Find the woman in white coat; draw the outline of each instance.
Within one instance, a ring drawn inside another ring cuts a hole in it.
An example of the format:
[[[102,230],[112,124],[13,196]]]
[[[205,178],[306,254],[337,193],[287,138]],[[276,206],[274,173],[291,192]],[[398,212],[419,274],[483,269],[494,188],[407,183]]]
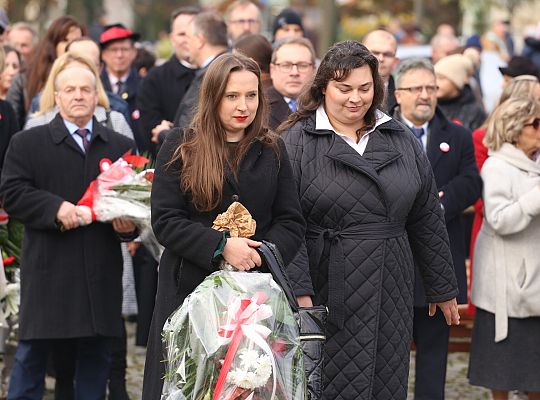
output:
[[[540,234],[540,104],[530,98],[511,98],[497,107],[487,127],[484,143],[489,148],[489,157],[482,168],[481,175],[484,181],[484,221],[476,242],[474,254],[475,275],[472,291],[472,301],[477,308],[472,338],[469,372],[470,384],[491,388],[495,400],[508,399],[508,392],[514,390],[526,391],[530,399],[540,399],[540,304],[540,259],[538,247]]]

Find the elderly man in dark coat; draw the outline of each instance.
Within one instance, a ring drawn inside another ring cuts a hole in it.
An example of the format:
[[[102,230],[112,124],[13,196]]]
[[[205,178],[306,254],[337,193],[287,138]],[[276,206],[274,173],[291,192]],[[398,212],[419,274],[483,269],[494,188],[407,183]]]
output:
[[[6,211],[25,225],[25,238],[22,251],[21,278],[21,293],[19,342],[9,388],[9,399],[42,399],[47,355],[53,347],[69,341],[77,347],[77,363],[75,375],[77,399],[104,398],[110,365],[110,338],[121,336],[122,266],[120,240],[132,240],[136,233],[134,224],[124,220],[114,220],[112,224],[96,223],[84,226],[75,203],[79,200],[92,180],[99,174],[99,161],[103,158],[115,160],[135,145],[132,141],[102,126],[92,117],[97,103],[96,77],[88,70],[81,67],[72,67],[61,72],[56,79],[56,101],[60,112],[51,123],[18,133],[12,138],[6,156],[0,189]]]
[[[437,106],[437,83],[433,66],[429,61],[422,59],[409,59],[401,64],[397,73],[396,99],[399,105],[395,110],[394,117],[407,125],[413,132],[425,150],[433,171],[443,209],[459,291],[458,303],[467,303],[467,283],[465,265],[466,250],[464,240],[464,228],[460,217],[465,209],[474,204],[481,194],[482,182],[476,165],[471,131],[447,120]],[[416,371],[415,400],[435,400],[444,398],[449,329],[442,314],[437,312],[433,318],[429,318],[426,296],[417,268],[415,292],[413,335],[417,350],[416,355]]]

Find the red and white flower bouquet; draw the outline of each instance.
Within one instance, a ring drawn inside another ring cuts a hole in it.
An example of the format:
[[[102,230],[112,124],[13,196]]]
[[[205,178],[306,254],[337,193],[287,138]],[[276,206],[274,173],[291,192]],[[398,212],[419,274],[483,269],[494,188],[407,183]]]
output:
[[[151,161],[144,157],[127,153],[114,162],[104,158],[100,162],[100,175],[90,184],[85,193],[77,205],[82,216],[82,224],[87,224],[94,221],[109,222],[116,218],[122,218],[130,220],[138,226],[141,240],[158,261],[163,249],[157,241],[152,231],[150,219],[151,215],[150,204],[151,191],[154,169],[143,169]]]

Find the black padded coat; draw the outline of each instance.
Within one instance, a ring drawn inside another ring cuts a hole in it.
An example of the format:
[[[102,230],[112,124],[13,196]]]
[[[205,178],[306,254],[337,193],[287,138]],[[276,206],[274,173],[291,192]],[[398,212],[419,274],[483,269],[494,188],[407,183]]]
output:
[[[324,399],[406,399],[410,347],[411,343],[414,276],[414,256],[421,270],[429,302],[445,301],[456,297],[458,291],[442,212],[430,164],[418,141],[408,130],[394,120],[381,124],[370,136],[365,153],[361,156],[333,131],[315,129],[315,113],[286,130],[283,135],[291,161],[307,226],[306,241],[307,251],[297,257],[289,268],[300,268],[308,263],[315,292],[315,303],[328,304],[330,321],[325,349]]]

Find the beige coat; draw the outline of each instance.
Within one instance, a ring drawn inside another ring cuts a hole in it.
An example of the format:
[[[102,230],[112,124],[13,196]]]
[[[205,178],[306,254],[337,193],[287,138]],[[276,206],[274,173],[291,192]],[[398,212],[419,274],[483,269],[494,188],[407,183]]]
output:
[[[508,317],[525,318],[540,315],[540,161],[533,162],[520,150],[507,143],[495,152],[491,152],[481,171],[481,175],[484,181],[484,223],[476,241],[474,255],[474,274],[472,292],[472,301],[476,306],[495,314],[495,342],[503,341],[508,336]]]

